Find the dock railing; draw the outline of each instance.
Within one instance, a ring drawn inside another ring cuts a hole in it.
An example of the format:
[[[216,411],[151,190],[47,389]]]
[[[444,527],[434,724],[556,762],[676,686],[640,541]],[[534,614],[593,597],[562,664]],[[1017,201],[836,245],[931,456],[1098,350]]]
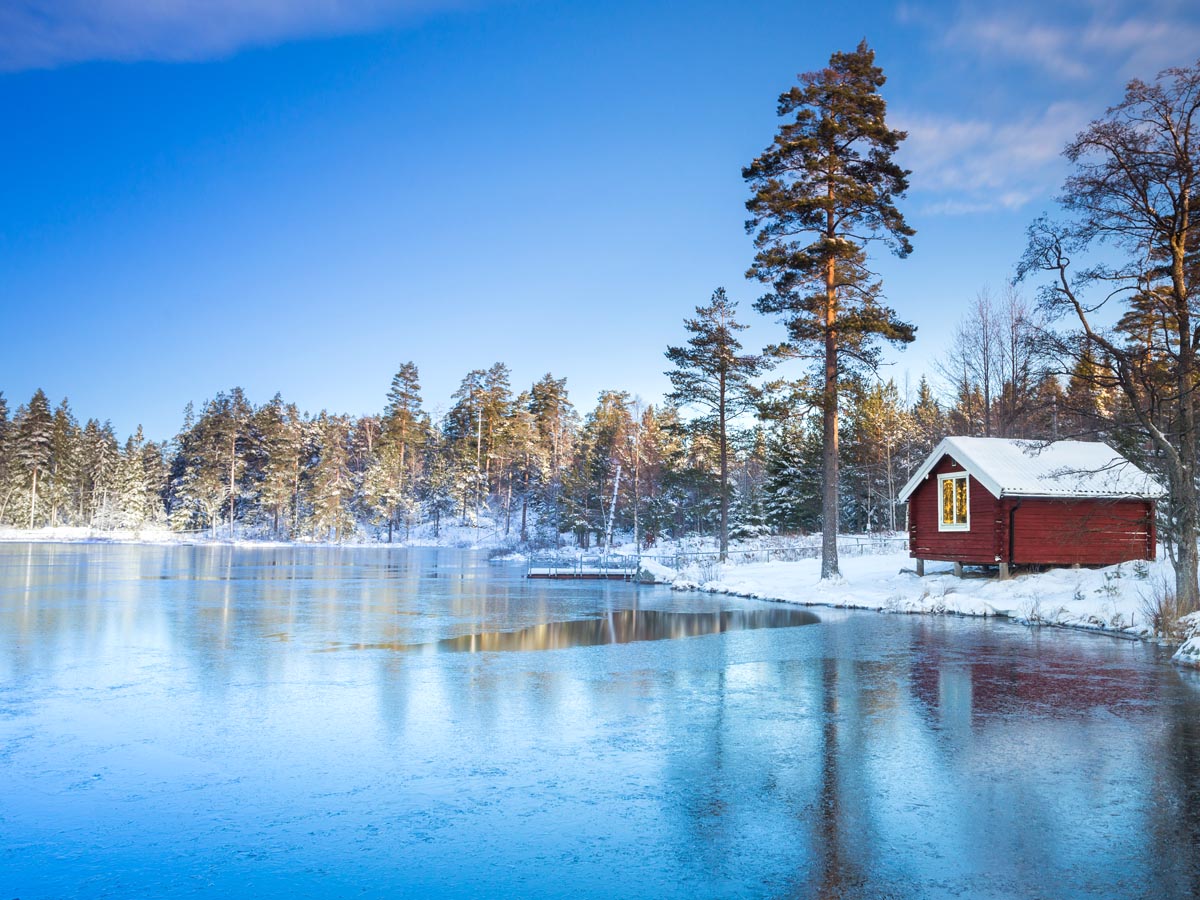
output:
[[[624,554],[577,554],[573,557],[559,556],[534,557],[530,559],[527,576],[533,578],[610,578],[628,580],[635,578],[638,570],[638,557]]]

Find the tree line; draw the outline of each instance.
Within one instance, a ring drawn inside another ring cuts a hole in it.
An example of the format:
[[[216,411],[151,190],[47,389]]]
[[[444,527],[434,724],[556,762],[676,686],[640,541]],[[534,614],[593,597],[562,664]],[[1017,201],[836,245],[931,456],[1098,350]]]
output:
[[[156,527],[221,536],[332,540],[356,539],[405,540],[420,526],[436,536],[445,524],[474,526],[485,522],[513,540],[542,545],[597,546],[616,530],[647,542],[690,535],[743,540],[774,533],[803,534],[821,531],[822,421],[815,404],[781,400],[782,384],[759,388],[741,371],[725,376],[723,414],[720,375],[712,387],[688,365],[711,359],[711,325],[736,330],[735,305],[720,291],[683,329],[694,341],[667,350],[674,390],[660,405],[647,405],[623,391],[604,391],[582,416],[569,396],[566,379],[548,374],[525,389],[514,390],[505,364],[469,371],[439,418],[424,407],[417,365],[401,365],[377,414],[305,413],[278,395],[258,405],[236,386],[185,412],[178,433],[166,441],[147,441],[140,428],[122,441],[106,420],[79,422],[66,398],[53,406],[41,389],[12,412],[0,393],[0,524],[12,527],[83,526],[104,530]],[[913,386],[873,378],[844,380],[839,515],[846,529],[857,532],[902,529],[904,512],[894,497],[925,456],[947,434],[983,434],[982,387],[969,380],[950,403],[941,402],[925,377]],[[1089,394],[1090,381],[1062,391],[1053,371],[1042,369],[1017,418],[1009,416],[1007,382],[993,401],[996,435],[1037,437],[1057,428],[1063,434],[1078,434],[1085,420],[1071,417],[1067,396]]]

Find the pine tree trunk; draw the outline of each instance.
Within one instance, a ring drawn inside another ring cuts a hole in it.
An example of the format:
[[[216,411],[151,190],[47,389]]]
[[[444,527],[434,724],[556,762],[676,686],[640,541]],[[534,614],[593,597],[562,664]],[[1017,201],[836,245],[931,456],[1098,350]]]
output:
[[[1194,480],[1184,476],[1177,485],[1178,499],[1177,538],[1178,542],[1175,579],[1176,583],[1176,595],[1180,609],[1191,611],[1200,609],[1200,588],[1198,584],[1197,519],[1197,496]],[[1193,471],[1195,454],[1192,450],[1193,461],[1186,468]]]
[[[231,440],[231,459],[229,479],[229,490],[230,494],[229,507],[230,539],[234,539],[235,490],[236,443],[236,435]]]
[[[1176,486],[1179,511],[1177,537],[1179,546],[1176,570],[1176,595],[1182,610],[1190,612],[1200,609],[1200,581],[1198,577],[1198,517],[1196,481],[1198,453],[1195,390],[1196,366],[1196,345],[1193,338],[1183,264],[1184,258],[1182,240],[1176,250],[1172,268],[1173,284],[1180,323],[1179,358],[1176,370],[1180,423],[1179,458],[1181,464]]]
[[[505,537],[509,536],[511,530],[512,484],[512,476],[510,471],[508,479],[505,502]],[[500,479],[503,480],[503,472]]]
[[[640,451],[641,427],[640,420],[635,434],[634,455],[634,470],[633,489],[634,497],[633,520],[634,525],[633,532],[633,539],[635,553],[640,560],[641,537],[639,529],[640,523]]]
[[[721,563],[727,560],[728,547],[729,478],[728,467],[728,450],[726,416],[726,375],[722,372],[719,379],[718,423],[719,435],[720,483],[720,512],[719,557]]]
[[[836,317],[836,260],[831,256],[826,263],[826,290],[823,407],[823,439],[822,558],[821,579],[840,577],[837,542],[839,523],[838,401],[838,351]],[[833,238],[835,234],[832,208],[829,212],[828,237]]]
[[[476,474],[475,497],[475,515],[476,525],[478,522],[479,510],[482,500],[483,485],[482,452],[482,408],[480,408],[477,420]],[[464,504],[464,521],[465,519],[465,502]]]
[[[399,477],[398,490],[399,496],[403,499],[405,495],[404,477],[406,469],[406,441],[407,427],[402,432],[400,446]],[[391,541],[389,528],[389,544]],[[391,525],[391,521],[389,521],[389,526]],[[394,515],[390,518],[394,519]]]
[[[37,494],[37,488],[39,471],[36,465],[33,470],[31,484],[30,506],[29,519],[29,528],[33,530],[35,518]]]
[[[885,446],[887,473],[889,518],[889,529],[892,533],[896,533],[896,505],[894,476],[892,455],[890,442]]]
[[[522,542],[528,542],[527,525],[527,513],[528,499],[530,487],[530,477],[531,461],[527,452],[524,472],[523,476],[522,509],[520,536]]]
[[[553,505],[553,513],[555,536],[555,549],[562,547],[561,538],[561,483],[556,474],[554,479],[552,488],[554,500]]]

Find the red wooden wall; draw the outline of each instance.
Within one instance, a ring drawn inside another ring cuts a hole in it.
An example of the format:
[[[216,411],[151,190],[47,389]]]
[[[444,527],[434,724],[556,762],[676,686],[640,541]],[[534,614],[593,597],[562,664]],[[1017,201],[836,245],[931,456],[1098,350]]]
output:
[[[1084,500],[1025,498],[1018,504],[1016,499],[1004,500],[1005,505],[1013,507],[1012,563],[1066,564],[1110,564],[1137,559],[1154,560],[1153,502],[1144,500]]]
[[[991,493],[972,476],[968,481],[970,524],[970,531],[939,531],[940,501],[938,490],[938,475],[964,471],[963,467],[948,456],[944,455],[910,497],[908,503],[911,556],[920,559],[944,560],[975,564],[994,564],[1000,551],[997,534],[998,503]]]
[[[937,475],[965,471],[950,456],[943,457],[908,499],[910,551],[913,558],[987,565],[1002,561],[1018,564],[1108,564],[1137,559],[1154,560],[1156,539],[1152,501],[1140,500],[1009,498],[998,500],[972,476],[969,480],[970,531],[939,531],[940,503]]]

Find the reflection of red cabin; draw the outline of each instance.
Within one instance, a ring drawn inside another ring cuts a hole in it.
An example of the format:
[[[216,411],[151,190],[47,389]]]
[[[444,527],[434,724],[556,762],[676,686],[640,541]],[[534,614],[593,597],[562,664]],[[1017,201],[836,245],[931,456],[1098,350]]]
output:
[[[1103,443],[1062,441],[1047,444],[994,438],[949,437],[942,441],[899,494],[899,499],[908,503],[910,551],[922,573],[924,560],[952,561],[957,565],[998,565],[1003,577],[1011,565],[1105,565],[1135,559],[1154,560],[1156,543],[1154,501],[1165,493],[1154,479]]]

